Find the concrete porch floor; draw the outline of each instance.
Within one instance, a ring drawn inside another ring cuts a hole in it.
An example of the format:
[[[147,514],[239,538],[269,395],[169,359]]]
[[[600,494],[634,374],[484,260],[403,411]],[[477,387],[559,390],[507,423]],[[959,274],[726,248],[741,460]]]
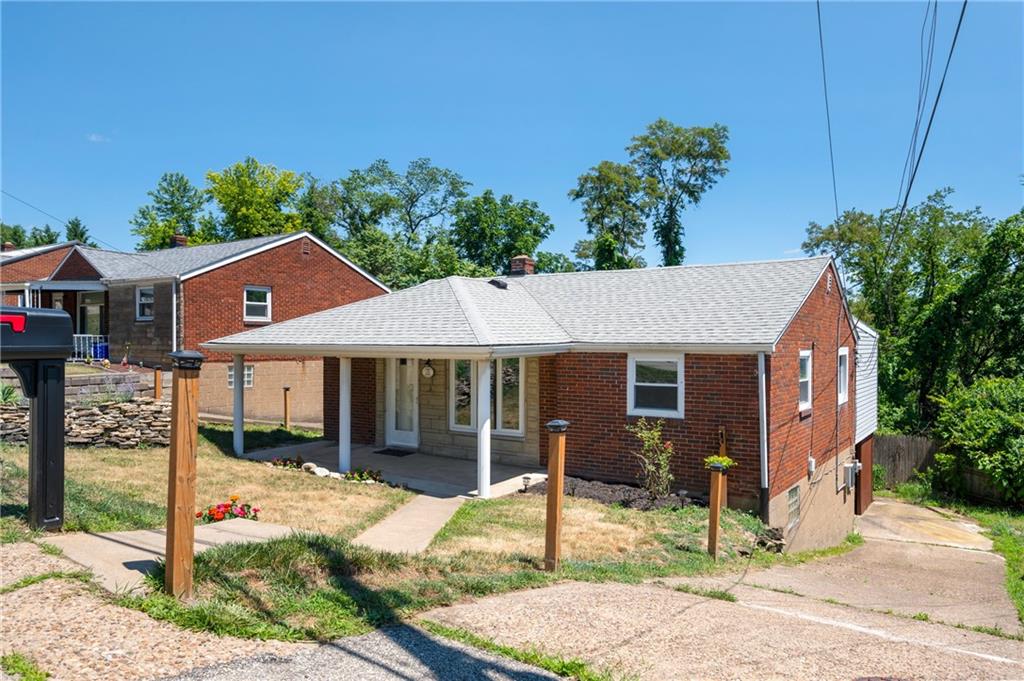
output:
[[[430,455],[417,452],[401,457],[375,453],[385,447],[352,444],[352,467],[380,471],[386,481],[395,484],[402,484],[425,495],[443,498],[477,496],[476,460]],[[245,452],[244,458],[266,461],[276,458],[295,458],[300,456],[304,462],[312,462],[331,471],[338,471],[338,445],[330,440],[311,443]],[[540,468],[496,463],[491,464],[491,494],[494,498],[511,494],[523,487],[523,476],[530,475],[533,482],[546,479],[546,472]]]

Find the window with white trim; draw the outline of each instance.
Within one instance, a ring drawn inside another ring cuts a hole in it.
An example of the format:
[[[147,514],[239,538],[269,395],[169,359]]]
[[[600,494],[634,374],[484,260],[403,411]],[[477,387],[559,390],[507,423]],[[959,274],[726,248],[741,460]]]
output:
[[[491,361],[491,379],[490,402],[491,424],[493,432],[500,435],[523,436],[523,419],[525,394],[524,359],[517,357],[495,359]],[[471,432],[476,432],[476,380],[475,361],[466,359],[449,361],[449,426],[451,430]]]
[[[136,286],[135,291],[136,315],[136,321],[152,321],[154,317],[154,287],[150,286]]]
[[[846,346],[839,349],[837,361],[837,397],[839,405],[845,404],[848,400],[849,376],[849,350]]]
[[[811,409],[812,405],[812,374],[813,370],[812,361],[812,350],[802,350],[799,354],[799,402],[798,406],[801,411]]]
[[[246,286],[244,290],[244,321],[271,321],[271,287],[250,286]]]
[[[254,365],[246,364],[244,365],[243,382],[243,388],[248,389],[252,388],[254,384]],[[234,365],[229,365],[227,369],[227,386],[230,390],[234,388]]]
[[[627,411],[628,415],[661,417],[666,418],[684,418],[684,355],[628,355],[627,380],[628,384]]]

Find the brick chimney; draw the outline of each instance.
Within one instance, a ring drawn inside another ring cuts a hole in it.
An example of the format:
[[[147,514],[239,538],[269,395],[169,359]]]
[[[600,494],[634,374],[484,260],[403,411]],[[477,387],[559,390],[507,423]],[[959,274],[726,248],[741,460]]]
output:
[[[519,255],[512,258],[510,269],[510,276],[516,276],[531,275],[535,273],[535,261],[527,255]]]
[[[15,245],[9,241],[5,241],[0,248],[3,252],[15,250]]]
[[[188,245],[188,238],[186,235],[178,234],[174,234],[171,238],[170,248],[185,247]]]

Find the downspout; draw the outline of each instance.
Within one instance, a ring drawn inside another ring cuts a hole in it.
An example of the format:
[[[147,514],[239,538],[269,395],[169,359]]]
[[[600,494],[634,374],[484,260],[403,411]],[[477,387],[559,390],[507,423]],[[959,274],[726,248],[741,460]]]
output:
[[[174,352],[178,350],[177,343],[177,334],[178,288],[179,280],[176,278],[171,281],[172,287],[172,346],[171,351]]]
[[[764,524],[768,525],[769,505],[768,462],[768,438],[766,381],[765,352],[758,352],[758,387],[759,409],[759,438],[760,460],[760,491],[759,502],[761,519]]]

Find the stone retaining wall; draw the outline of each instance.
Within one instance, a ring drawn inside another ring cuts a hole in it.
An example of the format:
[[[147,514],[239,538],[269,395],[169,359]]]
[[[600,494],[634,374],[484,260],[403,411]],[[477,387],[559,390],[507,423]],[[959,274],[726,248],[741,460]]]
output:
[[[105,371],[83,375],[65,375],[65,400],[69,403],[76,403],[100,401],[108,401],[111,396],[153,396],[153,374],[140,372],[126,372]],[[0,383],[12,384],[21,395],[21,385],[14,371],[7,367],[1,367],[0,372]],[[164,372],[166,377],[171,372]]]
[[[65,411],[65,441],[68,446],[85,447],[113,447],[127,449],[142,445],[165,446],[169,444],[171,420],[171,406],[169,401],[156,402],[151,398],[139,398],[131,401],[102,403],[94,405],[71,405]],[[0,405],[0,439],[5,443],[22,443],[27,441],[29,433],[29,410],[27,405]]]

